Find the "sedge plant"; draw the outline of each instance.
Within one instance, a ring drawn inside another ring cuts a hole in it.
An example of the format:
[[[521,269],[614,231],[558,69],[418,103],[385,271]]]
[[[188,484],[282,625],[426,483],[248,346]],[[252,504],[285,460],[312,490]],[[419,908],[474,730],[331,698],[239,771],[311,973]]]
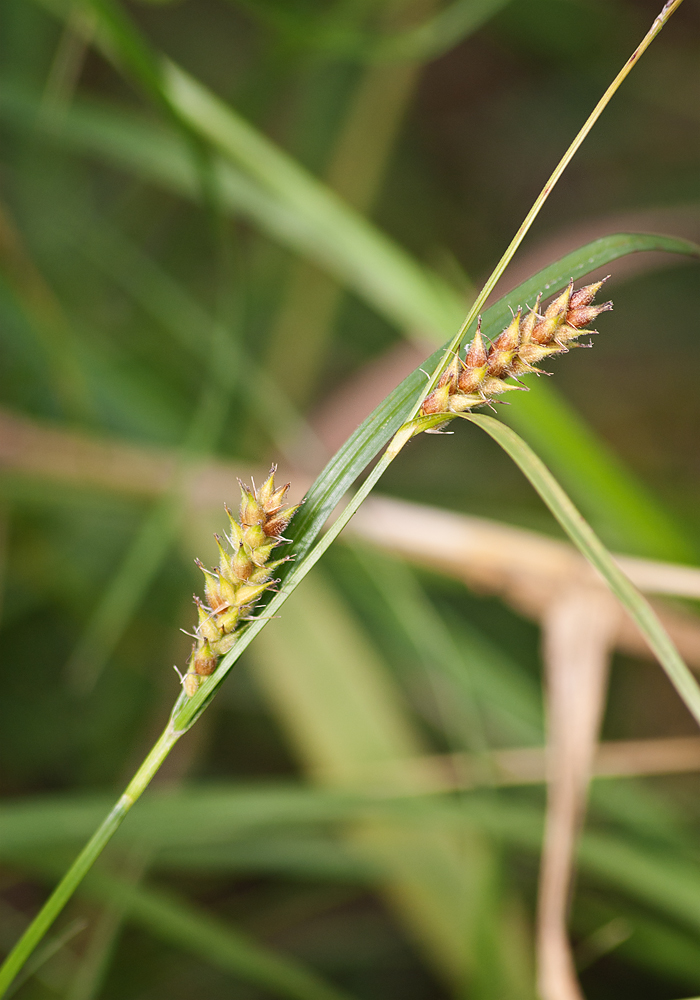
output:
[[[0,997],[5,993],[181,736],[200,718],[236,660],[314,566],[411,438],[459,417],[477,425],[498,442],[519,466],[578,548],[600,572],[638,626],[695,718],[700,722],[700,690],[648,603],[633,587],[543,463],[511,429],[488,415],[471,413],[508,390],[522,388],[517,379],[532,372],[543,358],[569,350],[588,323],[610,306],[592,304],[600,283],[575,288],[570,276],[576,271],[579,276],[625,253],[654,248],[700,256],[700,248],[683,241],[643,236],[601,240],[576,254],[553,265],[517,290],[525,302],[537,295],[536,303],[525,316],[518,310],[487,351],[483,340],[503,312],[503,302],[483,312],[488,298],[562,174],[619,86],[683,0],[669,0],[635,51],[611,83],[554,170],[451,341],[427,361],[428,377],[418,370],[396,389],[349,439],[322,472],[290,527],[292,543],[282,537],[295,510],[281,510],[286,487],[275,488],[273,473],[259,490],[244,488],[240,523],[231,514],[231,552],[221,546],[221,561],[216,571],[205,571],[207,606],[198,602],[198,621],[192,658],[166,727],[124,792],[8,956],[0,971]],[[322,527],[345,491],[387,441],[383,455],[330,528],[319,538]],[[144,71],[154,89],[167,82],[170,94],[177,96],[178,82],[169,70],[160,82],[147,65]],[[273,571],[280,568],[280,585],[260,615],[255,605],[273,586]],[[545,309],[538,295],[559,294]],[[471,334],[471,340],[464,360],[460,352]],[[279,545],[279,558],[271,558]]]

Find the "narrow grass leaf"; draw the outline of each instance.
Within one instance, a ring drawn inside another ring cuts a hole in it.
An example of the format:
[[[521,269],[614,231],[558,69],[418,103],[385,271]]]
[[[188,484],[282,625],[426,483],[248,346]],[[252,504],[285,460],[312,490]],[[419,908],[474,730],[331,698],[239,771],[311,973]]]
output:
[[[510,428],[491,417],[473,414],[463,418],[480,427],[494,439],[519,466],[573,542],[585,557],[600,574],[635,622],[681,697],[695,718],[700,724],[700,687],[680,656],[658,618],[647,601],[628,579],[543,463],[522,439]]]
[[[349,995],[333,986],[301,962],[275,952],[173,893],[150,886],[133,884],[102,871],[93,871],[83,884],[81,891],[103,903],[118,907],[125,912],[129,920],[170,944],[189,952],[243,981],[252,983],[276,996],[297,1000],[349,1000]]]

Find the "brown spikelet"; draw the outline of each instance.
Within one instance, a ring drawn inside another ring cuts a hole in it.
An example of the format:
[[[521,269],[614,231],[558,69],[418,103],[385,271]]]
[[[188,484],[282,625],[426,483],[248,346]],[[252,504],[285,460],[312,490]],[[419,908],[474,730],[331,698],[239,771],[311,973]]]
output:
[[[481,333],[481,318],[479,317],[476,333],[467,351],[465,360],[458,378],[458,388],[461,393],[468,394],[476,393],[487,376],[488,358]]]
[[[195,641],[187,672],[181,682],[189,698],[198,690],[202,678],[215,672],[220,657],[231,649],[235,641],[234,632],[251,611],[256,601],[273,585],[272,570],[286,561],[286,557],[273,562],[269,561],[273,548],[283,540],[282,535],[298,506],[283,510],[283,502],[290,484],[275,489],[274,476],[277,468],[273,466],[269,476],[259,489],[241,484],[240,524],[229,509],[225,508],[231,523],[231,534],[225,539],[232,551],[215,535],[219,553],[218,569],[209,570],[198,560],[194,560],[205,576],[206,605],[195,595],[198,617]]]
[[[584,328],[602,313],[613,308],[611,302],[593,306],[593,299],[604,283],[605,279],[574,290],[573,281],[540,313],[541,294],[537,296],[536,304],[523,316],[521,308],[487,351],[484,346],[479,318],[475,335],[467,349],[464,361],[455,356],[442,375],[435,390],[424,400],[421,411],[423,416],[456,414],[488,403],[495,397],[511,390],[528,388],[524,385],[509,383],[506,379],[539,372],[537,363],[550,356],[566,352],[582,334],[596,332]]]
[[[569,305],[570,309],[576,309],[590,304],[593,300],[602,286],[609,279],[610,275],[607,275],[604,279],[582,287],[572,293]]]
[[[488,354],[488,376],[498,379],[509,373],[510,367],[520,342],[520,325],[522,310],[518,309],[511,322],[494,342]]]
[[[440,413],[447,409],[449,403],[451,386],[447,383],[439,387],[424,400],[422,408],[422,413],[427,414]]]
[[[543,317],[536,323],[532,335],[532,341],[546,347],[556,341],[558,332],[566,320],[573,288],[573,279],[565,290],[548,306]]]

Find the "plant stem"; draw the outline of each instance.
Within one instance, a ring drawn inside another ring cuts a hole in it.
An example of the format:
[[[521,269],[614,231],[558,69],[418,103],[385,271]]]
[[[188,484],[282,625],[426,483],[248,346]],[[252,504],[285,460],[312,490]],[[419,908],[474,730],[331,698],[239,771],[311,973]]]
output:
[[[640,58],[683,0],[668,0],[647,33],[602,96],[559,162],[536,199],[506,250],[473,303],[466,318],[459,331],[445,352],[443,360],[428,383],[414,414],[418,411],[423,399],[432,391],[454,352],[458,348],[469,328],[483,308],[487,300],[561,176],[609,102]]]
[[[2,997],[28,958],[73,894],[77,887],[118,828],[133,805],[144,791],[181,734],[168,727],[155,744],[120,798],[73,863],[33,921],[7,957],[0,970],[0,997]]]

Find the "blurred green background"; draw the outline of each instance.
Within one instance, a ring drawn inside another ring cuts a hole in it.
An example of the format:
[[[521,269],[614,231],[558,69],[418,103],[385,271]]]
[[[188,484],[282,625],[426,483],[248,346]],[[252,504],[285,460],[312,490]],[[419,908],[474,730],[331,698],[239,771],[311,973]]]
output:
[[[196,555],[213,559],[212,531],[225,528],[221,504],[237,502],[235,478],[280,462],[297,498],[356,424],[454,328],[580,124],[658,12],[659,0],[189,0],[122,5],[6,0],[0,7],[0,559],[2,571],[2,791],[7,800],[1,858],[0,946],[8,949],[158,733],[178,688],[172,665],[186,662]],[[543,744],[538,629],[498,601],[369,549],[337,545],[244,658],[199,726],[181,742],[154,792],[139,804],[87,890],[71,904],[18,993],[22,998],[367,998],[522,1000],[534,997],[532,941],[543,789],[491,789],[367,807],[346,797],[363,765],[429,753]],[[601,318],[594,349],[556,360],[555,377],[501,412],[542,454],[611,548],[633,554],[696,564],[700,550],[698,264],[644,253],[610,265],[614,314]],[[692,776],[600,782],[594,786],[571,925],[587,997],[668,1000],[700,991],[699,779]],[[653,231],[700,239],[700,4],[687,0],[619,93],[555,191],[501,286],[501,292],[586,241],[618,231]],[[461,426],[453,437],[417,439],[383,479],[382,493],[556,534],[558,529],[519,472],[487,438]],[[695,726],[657,667],[618,655],[604,728],[608,740],[692,734]],[[234,109],[256,131],[226,129],[199,108],[187,124],[151,73],[162,53]],[[333,190],[374,229],[315,196],[295,163]],[[261,134],[293,159],[271,156]]]

